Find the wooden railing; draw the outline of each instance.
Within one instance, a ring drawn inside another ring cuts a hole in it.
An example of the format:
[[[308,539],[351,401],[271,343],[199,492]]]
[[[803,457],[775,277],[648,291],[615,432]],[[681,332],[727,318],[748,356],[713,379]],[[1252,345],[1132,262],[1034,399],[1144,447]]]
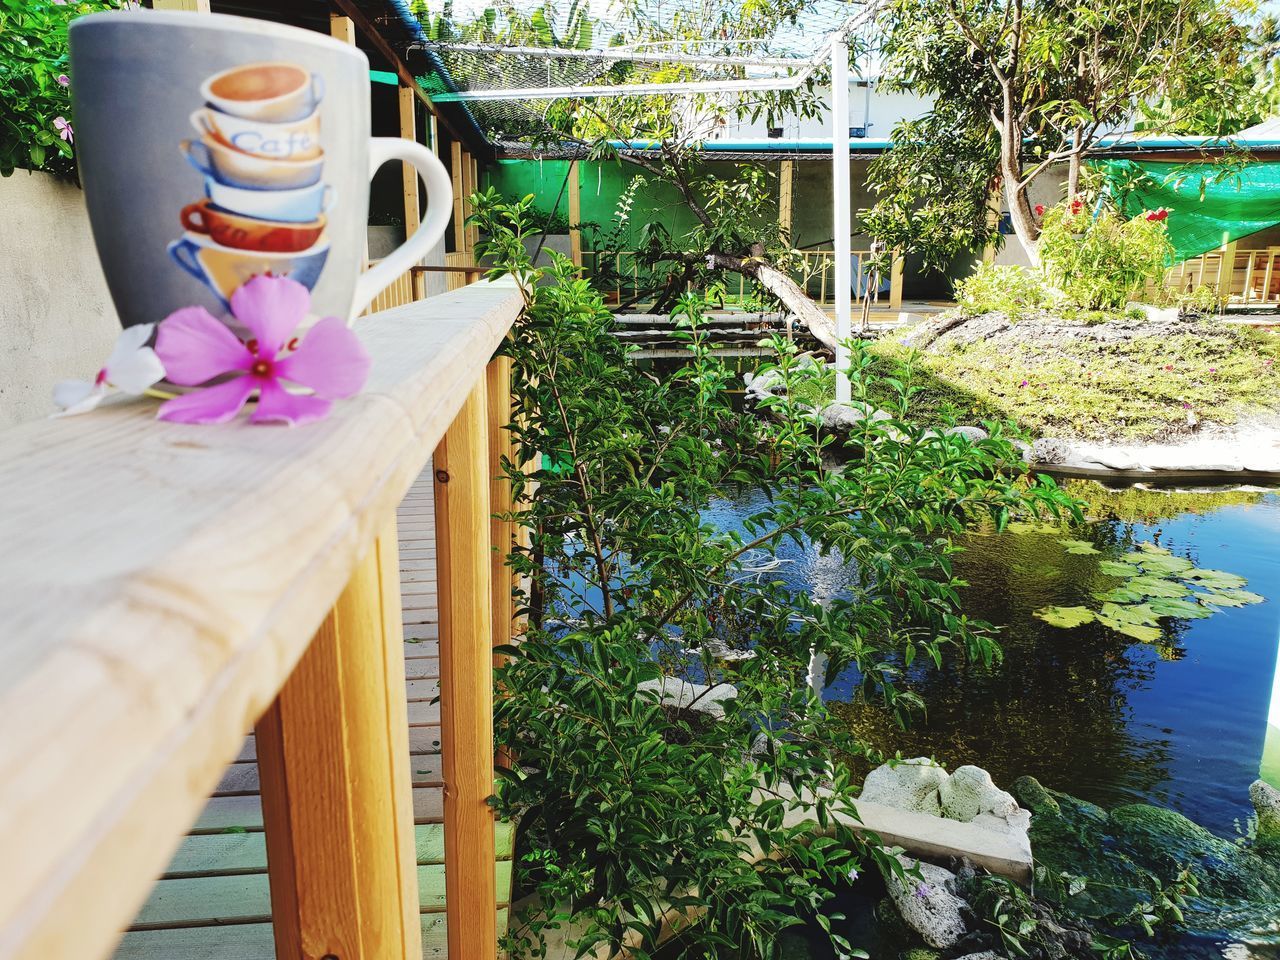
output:
[[[588,276],[611,279],[612,283],[603,292],[615,302],[628,302],[645,290],[661,285],[652,276],[649,268],[642,264],[634,251],[601,251],[583,250],[582,255],[584,267]],[[792,277],[817,304],[834,308],[835,295],[834,278],[834,252],[830,250],[800,250],[800,265],[792,271]],[[902,302],[902,258],[894,255],[890,275],[883,279],[889,290],[879,296],[876,309],[899,310]],[[753,292],[753,285],[744,275],[724,276],[729,287],[730,297],[740,303],[746,303]],[[851,251],[855,260],[854,279],[857,284],[855,299],[860,296],[865,273],[857,268],[872,257],[869,249]],[[602,264],[608,264],[609,269],[602,272]]]
[[[6,867],[0,885],[0,957],[21,960],[90,960],[108,955],[251,728],[256,729],[277,958],[365,960],[421,956],[397,558],[395,507],[434,452],[439,581],[443,776],[449,953],[456,960],[485,960],[496,955],[492,791],[492,647],[495,625],[492,583],[511,529],[491,525],[491,490],[509,402],[507,365],[490,359],[517,315],[520,299],[512,286],[484,283],[369,317],[357,329],[373,360],[368,387],[321,423],[293,430],[236,423],[204,428],[158,422],[151,401],[110,403],[93,415],[27,424],[0,434],[0,624],[0,825]],[[495,622],[497,638],[510,637],[509,619]]]
[[[1200,288],[1206,288],[1223,304],[1249,306],[1280,305],[1280,245],[1256,249],[1239,249],[1232,243],[1176,264],[1166,272],[1163,283],[1166,290],[1183,294],[1191,293]]]

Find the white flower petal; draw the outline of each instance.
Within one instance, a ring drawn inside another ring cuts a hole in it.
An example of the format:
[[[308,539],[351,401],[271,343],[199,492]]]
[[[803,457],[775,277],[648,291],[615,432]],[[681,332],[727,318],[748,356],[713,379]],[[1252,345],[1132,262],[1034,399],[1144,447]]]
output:
[[[115,366],[142,348],[148,343],[155,329],[156,324],[140,324],[125,328],[119,336],[112,352],[105,365],[107,370],[114,373]],[[116,378],[112,375],[111,381],[116,383]]]
[[[140,394],[164,377],[165,371],[162,362],[150,347],[142,347],[115,361],[108,367],[108,381],[115,387],[128,394]]]
[[[88,412],[96,408],[108,393],[105,386],[92,384],[85,381],[67,380],[56,384],[53,391],[55,403],[62,409],[53,416],[70,416]]]

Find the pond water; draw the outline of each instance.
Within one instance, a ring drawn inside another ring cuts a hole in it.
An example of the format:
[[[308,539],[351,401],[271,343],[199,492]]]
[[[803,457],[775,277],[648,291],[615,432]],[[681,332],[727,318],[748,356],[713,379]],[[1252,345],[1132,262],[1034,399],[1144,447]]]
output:
[[[855,674],[839,676],[823,694],[860,734],[881,748],[907,756],[931,755],[949,769],[969,762],[988,768],[999,785],[1029,773],[1047,786],[1108,807],[1139,800],[1172,807],[1225,838],[1238,836],[1252,812],[1246,791],[1262,768],[1280,641],[1280,493],[1267,491],[1176,493],[1140,490],[1110,491],[1093,484],[1074,490],[1088,497],[1100,519],[1066,532],[1034,530],[968,537],[955,567],[968,586],[962,593],[966,612],[1000,627],[1003,662],[991,668],[949,661],[942,671],[916,669],[911,680],[928,705],[928,715],[904,732],[890,725],[877,710],[858,704]],[[1141,643],[1096,622],[1069,628],[1052,626],[1032,614],[1052,605],[1101,605],[1091,595],[1118,583],[1098,570],[1101,561],[1124,555],[1144,543],[1158,545],[1202,568],[1238,573],[1266,602],[1222,609],[1203,619],[1161,619],[1159,640]],[[778,575],[823,597],[840,592],[850,575],[838,557],[821,557],[815,549],[788,544]],[[706,517],[721,528],[733,527],[760,506],[760,494],[749,491],[717,502]],[[1092,544],[1099,552],[1069,553],[1060,541],[1067,536]]]

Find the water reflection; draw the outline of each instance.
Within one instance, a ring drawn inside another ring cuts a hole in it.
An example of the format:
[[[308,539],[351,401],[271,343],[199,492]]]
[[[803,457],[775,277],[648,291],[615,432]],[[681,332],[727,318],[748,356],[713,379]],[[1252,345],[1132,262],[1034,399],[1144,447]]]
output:
[[[1071,534],[1096,544],[1104,555],[1070,555],[1058,541],[1062,533],[1028,531],[970,536],[956,562],[957,573],[970,584],[962,593],[967,613],[1000,626],[1004,660],[992,668],[949,661],[940,672],[918,665],[909,677],[928,705],[928,713],[904,733],[881,710],[859,701],[853,672],[837,677],[823,694],[864,738],[889,753],[934,756],[949,767],[972,762],[988,768],[999,783],[1030,773],[1051,786],[1108,806],[1139,799],[1168,804],[1222,835],[1234,835],[1250,812],[1246,787],[1258,775],[1276,666],[1280,610],[1280,566],[1272,546],[1280,529],[1280,497],[1273,493],[1177,494],[1132,489],[1105,494],[1093,487],[1090,497],[1100,518]],[[1140,644],[1096,623],[1070,629],[1051,627],[1031,615],[1048,605],[1096,604],[1091,593],[1115,585],[1096,566],[1108,553],[1123,552],[1142,542],[1157,543],[1203,567],[1227,570],[1248,578],[1250,590],[1274,599],[1256,606],[1227,609],[1201,621],[1164,620],[1159,642]],[[819,600],[834,597],[852,583],[852,573],[836,555],[823,556],[811,546],[786,545],[784,561],[771,576],[810,590]],[[760,507],[761,495],[748,491],[716,503],[707,519],[729,528]],[[810,682],[821,676],[821,663],[811,663]]]

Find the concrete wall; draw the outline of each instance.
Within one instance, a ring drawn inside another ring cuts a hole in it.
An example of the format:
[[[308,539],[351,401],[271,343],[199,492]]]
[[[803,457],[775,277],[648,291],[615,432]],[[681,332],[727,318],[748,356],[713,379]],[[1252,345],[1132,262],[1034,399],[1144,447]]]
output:
[[[0,180],[0,427],[40,418],[52,413],[51,389],[58,380],[76,377],[91,379],[111,351],[120,327],[100,268],[81,191],[46,174],[20,171]]]
[[[1067,165],[1064,163],[1048,169],[1031,183],[1030,192],[1031,205],[1042,204],[1047,207],[1061,202],[1066,196]],[[997,253],[994,262],[1000,265],[1009,265],[1030,266],[1030,261],[1025,248],[1009,226],[1009,232],[1004,235],[1004,244]],[[1008,214],[1007,205],[1002,205],[1002,213]]]
[[[404,225],[370,225],[368,229],[368,255],[371,260],[383,259],[404,241]],[[429,272],[425,276],[425,288],[426,296],[434,296],[447,291],[447,279],[444,273]],[[444,266],[445,242],[443,236],[421,262],[425,265],[434,266]]]

